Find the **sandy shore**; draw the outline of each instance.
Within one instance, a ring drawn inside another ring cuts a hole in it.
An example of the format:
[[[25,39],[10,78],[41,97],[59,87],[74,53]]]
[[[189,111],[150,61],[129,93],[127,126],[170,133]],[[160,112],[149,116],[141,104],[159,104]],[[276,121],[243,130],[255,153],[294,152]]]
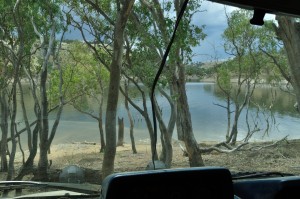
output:
[[[244,150],[238,151],[231,153],[225,153],[213,152],[202,155],[204,162],[206,166],[219,166],[228,168],[232,171],[240,172],[259,171],[276,171],[300,175],[300,140],[292,140],[287,142],[283,142],[275,146],[263,148],[259,150],[248,150],[252,147],[263,143],[252,143],[246,146]],[[65,144],[59,144],[51,146],[51,152],[48,159],[52,161],[51,170],[57,171],[69,165],[77,165],[83,168],[96,171],[98,176],[93,176],[93,178],[100,178],[96,181],[100,181],[101,170],[103,159],[103,153],[99,153],[100,148],[99,144],[93,145],[81,143],[69,143]],[[149,144],[140,144],[136,145],[138,153],[133,155],[131,148],[131,145],[127,143],[123,146],[117,147],[117,151],[115,159],[115,172],[133,171],[144,170],[146,166],[151,160],[151,152]],[[179,146],[175,141],[173,144],[173,155],[172,168],[180,168],[189,167],[188,158],[184,156],[182,151]],[[22,160],[19,152],[16,157],[16,172],[22,164]],[[208,146],[214,143],[206,143],[201,146]],[[161,146],[157,145],[158,152],[161,152]],[[4,174],[2,173],[0,179],[4,180]],[[38,156],[37,154],[36,162],[37,164]],[[26,179],[30,179],[29,175]],[[28,153],[26,153],[27,158]]]

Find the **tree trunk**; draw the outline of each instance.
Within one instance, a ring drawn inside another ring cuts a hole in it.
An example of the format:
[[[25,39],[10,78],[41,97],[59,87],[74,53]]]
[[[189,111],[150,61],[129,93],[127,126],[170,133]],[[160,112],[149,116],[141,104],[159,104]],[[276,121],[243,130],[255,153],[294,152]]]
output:
[[[33,150],[32,149],[32,135],[30,126],[27,115],[26,107],[25,103],[24,98],[23,88],[20,80],[18,81],[18,85],[20,92],[20,102],[22,110],[23,116],[24,121],[27,133],[27,142],[29,151]]]
[[[34,161],[35,158],[37,153],[38,145],[38,137],[40,129],[40,125],[41,123],[38,119],[34,128],[32,132],[32,142],[28,141],[29,145],[31,142],[31,150],[29,147],[29,152],[30,150],[29,156],[22,167],[18,175],[15,179],[16,180],[22,180],[22,178],[26,175],[30,173],[34,173],[33,169]],[[36,83],[33,78],[30,70],[24,66],[23,69],[29,80],[30,84],[30,89],[33,97],[34,103],[34,112],[37,118],[40,118],[40,108],[39,101],[37,95],[37,87]],[[28,128],[26,125],[26,129],[28,133]]]
[[[148,113],[145,113],[143,116],[144,118],[149,132],[151,144],[151,149],[152,155],[154,160],[158,160],[158,155],[156,149],[156,147],[154,143],[154,132],[152,124],[150,119]]]
[[[38,141],[39,123],[38,121],[33,131],[32,140],[32,149],[30,151],[29,157],[27,159],[25,163],[22,167],[18,175],[15,179],[16,180],[22,180],[22,178],[26,175],[30,173],[33,173],[33,169],[34,159],[36,157],[38,145],[37,146]]]
[[[1,104],[1,131],[2,133],[0,147],[1,145],[1,166],[0,171],[2,172],[6,172],[8,171],[7,152],[7,144],[8,126],[8,108],[6,96],[6,92],[3,90],[1,90],[0,102]]]
[[[177,63],[178,71],[179,73],[177,77],[178,77],[177,83],[178,93],[177,113],[177,117],[179,117],[179,124],[178,122],[176,127],[180,129],[178,130],[183,132],[183,138],[188,155],[189,159],[190,167],[204,166],[204,164],[198,144],[194,136],[192,127],[191,116],[190,114],[188,102],[186,94],[185,81],[185,72],[184,68],[178,59]],[[179,57],[180,56],[179,49],[177,52]]]
[[[120,89],[124,96],[128,101],[142,116],[145,120],[150,138],[151,144],[151,151],[154,158],[154,160],[158,160],[158,156],[154,143],[154,132],[151,120],[150,121],[149,115],[147,109],[147,103],[145,94],[143,90],[139,87],[137,83],[133,81],[141,93],[142,97],[143,110],[132,101],[125,93],[120,87]]]
[[[186,88],[185,86],[186,82],[185,77],[186,79],[185,69],[183,65],[183,61],[184,59],[182,55],[182,48],[178,44],[175,49],[175,54],[176,60],[174,64],[174,70],[173,74],[176,81],[173,80],[174,86],[178,88],[176,88],[178,97],[177,106],[177,131],[183,135],[183,140],[185,144],[189,158],[189,162],[191,167],[204,166],[204,164],[198,144],[194,136],[192,125],[191,116],[189,108],[188,101],[186,93]],[[181,9],[181,5],[183,5],[183,0],[175,0],[174,3],[177,17],[178,17]]]
[[[187,97],[185,83],[186,85],[186,79],[185,69],[183,63],[184,58],[182,55],[182,49],[179,44],[175,50],[176,56],[176,60],[174,64],[173,83],[178,96],[177,107],[177,128],[179,140],[183,140],[188,153],[189,161],[191,167],[204,166],[204,164],[200,150],[197,142],[194,136],[192,125],[191,116]],[[183,0],[175,0],[174,3],[177,17],[178,17],[182,6],[184,2]]]
[[[52,54],[54,54],[54,48],[55,32],[56,28],[54,23],[54,19],[52,18],[51,30],[49,38],[49,42],[47,44],[43,41],[41,41],[43,47],[42,54],[43,61],[40,74],[40,96],[41,100],[39,120],[40,122],[40,150],[38,166],[37,171],[35,177],[36,180],[44,181],[48,181],[48,151],[50,148],[51,143],[54,137],[55,133],[59,120],[62,110],[62,100],[61,89],[62,83],[61,68],[60,71],[60,107],[49,138],[49,133],[48,104],[47,89],[48,67],[50,56]],[[39,33],[42,38],[46,37]]]
[[[232,134],[231,145],[235,146],[234,145],[236,144],[238,132],[237,125],[237,123],[234,123],[232,131]]]
[[[159,108],[159,106],[156,99],[155,100],[155,110],[161,134],[161,139],[162,151],[160,155],[160,161],[164,162],[166,168],[170,168],[171,166],[173,156],[172,139],[173,132],[175,125],[176,120],[175,107],[174,103],[172,102],[170,97],[163,91],[165,90],[160,89],[160,93],[165,97],[166,97],[169,102],[171,109],[170,119],[167,128],[163,120],[162,113],[162,112]],[[171,96],[172,95],[172,91],[170,88],[171,92]]]
[[[183,141],[184,141],[184,131],[183,133],[182,128],[179,127],[180,124],[182,119],[181,120],[181,116],[179,112],[180,108],[178,104],[179,102],[177,99],[175,102],[176,119],[177,136],[178,140]],[[175,75],[174,75],[172,83],[172,87],[174,88],[174,93],[178,94],[179,93],[178,89],[177,82],[178,81]]]
[[[16,91],[17,87],[18,75],[19,71],[18,68],[19,68],[18,64],[14,64],[15,66],[14,77],[14,81],[12,86],[12,90],[11,94],[12,98],[12,107],[11,114],[10,129],[11,135],[10,135],[12,139],[11,141],[12,145],[11,151],[9,159],[9,164],[8,171],[7,180],[12,180],[12,179],[14,175],[14,164],[16,149],[15,127],[16,123],[17,107],[17,93]]]
[[[119,125],[118,134],[118,139],[117,146],[124,146],[124,119],[122,118],[118,118],[118,127]]]
[[[40,127],[41,125],[40,134],[40,151],[39,158],[38,167],[36,175],[36,179],[37,179],[41,181],[48,181],[48,176],[47,172],[48,164],[48,137],[49,131],[48,110],[48,102],[46,88],[47,75],[48,75],[47,65],[46,54],[45,55],[44,66],[41,73],[40,85],[41,89],[40,93],[41,99],[41,104]]]
[[[161,155],[160,160],[165,163],[167,169],[171,167],[171,165],[173,154],[173,150],[172,146],[170,133],[168,131],[163,121],[163,119],[160,110],[159,110],[157,102],[155,100],[155,109],[159,126],[161,133],[162,146],[163,150]]]
[[[279,38],[283,41],[284,45],[287,55],[289,63],[290,70],[291,72],[290,74],[292,78],[292,83],[294,90],[296,94],[296,98],[298,106],[298,110],[299,110],[300,104],[300,54],[300,23],[296,21],[296,19],[291,17],[283,16],[276,16],[276,20],[278,21],[278,28],[276,28],[276,33]]]
[[[98,122],[98,126],[100,134],[100,145],[101,145],[100,149],[100,153],[103,153],[105,150],[105,145],[104,134],[102,122],[102,111],[101,113],[101,118],[99,118]],[[99,115],[100,117],[100,112]]]
[[[134,122],[132,116],[130,112],[128,102],[128,100],[125,96],[125,109],[126,109],[130,124],[130,137],[132,150],[133,154],[136,154],[137,152],[135,144],[134,133]],[[125,82],[125,86],[124,84],[125,90],[125,95],[129,96],[128,95],[128,84],[126,80]]]
[[[14,164],[16,149],[16,138],[15,136],[17,111],[17,84],[19,80],[19,73],[21,61],[23,57],[24,44],[23,42],[25,41],[21,41],[19,48],[17,52],[17,57],[11,56],[14,57],[12,63],[14,70],[13,80],[11,92],[10,94],[12,98],[11,112],[10,113],[11,118],[10,125],[11,139],[12,146],[9,161],[7,180],[12,180],[12,179],[14,175]],[[20,31],[18,28],[18,33],[20,33]]]
[[[227,114],[227,127],[226,140],[228,140],[230,136],[231,119],[231,113],[230,100],[230,96],[227,96],[227,108],[226,106]]]
[[[100,149],[100,153],[103,153],[105,150],[105,146],[106,148],[105,142],[103,126],[103,89],[101,79],[99,82],[101,89],[102,93],[100,99],[99,109],[99,113],[98,126],[100,134],[100,145],[101,145]]]
[[[127,21],[135,0],[129,0],[127,1],[123,1],[122,6],[118,12],[117,18],[115,23],[114,38],[113,51],[112,62],[110,66],[110,73],[109,90],[107,102],[106,117],[105,125],[106,137],[106,148],[104,154],[103,164],[102,165],[103,179],[110,174],[114,173],[114,163],[116,151],[116,116],[118,99],[120,82],[120,75],[122,63],[123,50],[124,38],[124,32]]]
[[[236,142],[238,131],[237,126],[238,128],[238,122],[241,111],[240,107],[236,103],[235,112],[234,119],[230,134],[230,135],[226,141],[226,142],[231,144],[234,145],[236,144]]]

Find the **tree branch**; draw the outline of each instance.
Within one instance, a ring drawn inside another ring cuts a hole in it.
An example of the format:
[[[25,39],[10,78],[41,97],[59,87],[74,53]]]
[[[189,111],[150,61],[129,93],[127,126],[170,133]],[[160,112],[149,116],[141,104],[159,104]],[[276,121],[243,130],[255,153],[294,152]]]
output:
[[[288,135],[283,138],[271,144],[263,146],[254,146],[250,148],[249,149],[249,150],[258,151],[262,149],[271,147],[275,146],[284,141],[287,141]]]
[[[208,153],[214,151],[216,151],[222,153],[231,153],[236,151],[240,149],[244,146],[248,144],[248,142],[244,142],[242,143],[236,147],[231,149],[221,149],[215,146],[207,148],[200,148],[200,151],[203,153]]]
[[[291,77],[286,73],[285,72],[282,67],[278,62],[276,58],[272,55],[260,47],[258,48],[265,54],[272,59],[274,64],[277,66],[280,71],[280,72],[285,79],[290,83],[291,83]]]
[[[109,17],[99,6],[98,4],[98,0],[95,4],[93,1],[89,0],[85,0],[85,2],[87,2],[89,4],[99,13],[113,26],[115,25],[114,21],[110,18]]]

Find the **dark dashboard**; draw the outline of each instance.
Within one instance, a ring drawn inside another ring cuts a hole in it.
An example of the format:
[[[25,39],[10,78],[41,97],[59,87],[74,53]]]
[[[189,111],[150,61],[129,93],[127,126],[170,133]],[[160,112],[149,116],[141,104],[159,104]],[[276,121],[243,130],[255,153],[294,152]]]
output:
[[[287,177],[279,177],[259,179],[250,179],[238,181],[233,183],[234,191],[235,195],[239,196],[241,198],[257,199],[261,198],[268,199],[295,199],[300,197],[300,177],[296,176],[289,176]]]
[[[280,175],[284,176],[286,174],[274,173],[261,173],[258,175],[232,174],[228,169],[220,167],[201,167],[197,168],[171,169],[123,173],[109,175],[102,184],[101,199],[129,198],[134,199],[162,198],[163,199],[186,199],[184,198],[195,199],[201,198],[210,199],[229,199],[236,198],[259,199],[269,199],[300,198],[300,177],[296,176],[277,177]]]

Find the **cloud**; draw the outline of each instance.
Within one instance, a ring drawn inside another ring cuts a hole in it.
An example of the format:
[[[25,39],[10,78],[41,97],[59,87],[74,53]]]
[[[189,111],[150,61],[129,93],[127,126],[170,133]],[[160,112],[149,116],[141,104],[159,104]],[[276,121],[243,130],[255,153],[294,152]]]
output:
[[[203,1],[199,12],[195,14],[194,19],[193,17],[192,23],[199,25],[200,24],[208,24],[212,26],[214,26],[226,24],[225,8],[228,13],[229,13],[236,9],[238,9],[237,8],[229,6],[224,6],[223,4],[215,3],[208,1]]]
[[[217,58],[219,60],[227,59],[230,57],[224,51],[223,47],[222,34],[227,26],[227,20],[225,12],[230,13],[239,8],[231,6],[225,6],[225,5],[205,0],[202,4],[199,12],[195,14],[192,20],[192,23],[199,26],[205,25],[204,33],[208,36],[202,41],[200,42],[200,46],[194,47],[193,51],[196,56],[193,59],[193,61],[201,61],[203,62],[212,61]],[[275,20],[275,15],[270,14],[266,14],[265,20]]]
[[[199,26],[205,25],[204,32],[208,35],[201,43],[200,41],[200,46],[194,47],[193,51],[196,56],[193,59],[193,61],[200,61],[204,62],[211,61],[215,59],[225,59],[229,57],[223,50],[222,34],[227,26],[227,21],[226,17],[225,12],[229,13],[238,8],[227,6],[222,5],[224,4],[215,3],[208,1],[203,1],[201,6],[200,11],[195,14],[192,20],[192,23]]]

